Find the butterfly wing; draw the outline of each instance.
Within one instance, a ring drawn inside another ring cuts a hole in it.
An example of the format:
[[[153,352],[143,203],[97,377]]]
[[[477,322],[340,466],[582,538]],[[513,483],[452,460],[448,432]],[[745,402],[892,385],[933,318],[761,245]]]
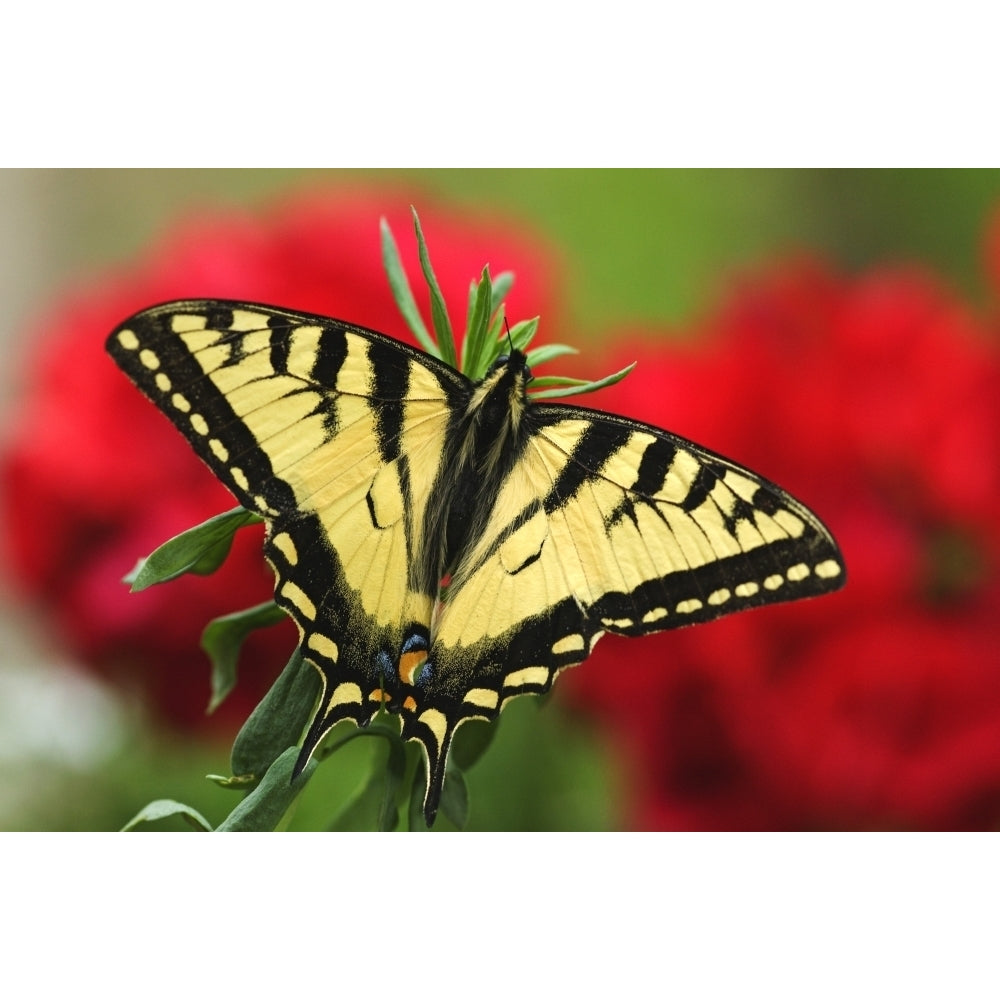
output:
[[[444,609],[434,630],[431,659],[436,671],[432,690],[448,720],[438,767],[442,769],[452,731],[467,718],[493,718],[513,695],[547,692],[559,671],[585,660],[605,631],[634,636],[706,621],[746,608],[829,592],[844,585],[843,559],[829,531],[811,511],[773,483],[724,458],[657,428],[595,410],[545,404],[529,407],[531,437],[496,498],[484,532],[471,547],[451,583]]]
[[[440,480],[450,422],[469,392],[469,381],[440,362],[382,335],[335,320],[268,307],[220,301],[186,301],[154,307],[129,319],[111,334],[107,347],[117,364],[172,421],[243,506],[264,516],[268,526],[265,553],[276,574],[275,600],[298,624],[304,656],[319,670],[323,684],[321,700],[299,761],[302,767],[324,734],[342,718],[365,724],[376,713],[393,684],[402,645],[416,631],[428,634],[438,581],[428,576],[422,532],[426,510]]]

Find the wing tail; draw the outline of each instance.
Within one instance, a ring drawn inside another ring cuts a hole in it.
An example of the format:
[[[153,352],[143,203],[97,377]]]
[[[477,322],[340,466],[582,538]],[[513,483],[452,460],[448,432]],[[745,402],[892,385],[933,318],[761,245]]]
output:
[[[454,732],[461,720],[453,721],[442,711],[436,708],[428,708],[417,714],[403,714],[402,739],[419,743],[424,752],[426,786],[423,804],[423,811],[426,824],[429,828],[434,824],[440,804],[446,773],[448,756]]]

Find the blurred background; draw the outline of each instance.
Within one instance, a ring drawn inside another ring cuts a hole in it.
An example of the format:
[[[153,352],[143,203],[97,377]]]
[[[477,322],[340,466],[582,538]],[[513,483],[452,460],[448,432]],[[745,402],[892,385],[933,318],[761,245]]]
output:
[[[259,558],[259,537],[240,538],[225,572],[130,596],[119,578],[156,544],[234,503],[103,353],[103,340],[116,322],[149,304],[181,296],[242,298],[317,311],[405,337],[380,268],[377,222],[387,215],[420,299],[408,205],[416,206],[457,327],[464,316],[466,288],[483,265],[516,271],[510,318],[542,314],[539,340],[573,343],[583,355],[551,371],[597,377],[636,359],[640,367],[625,383],[582,403],[633,415],[688,436],[777,480],[826,519],[844,549],[850,580],[843,593],[640,640],[603,640],[591,660],[563,676],[547,699],[518,699],[502,715],[494,745],[468,775],[474,829],[996,829],[1000,824],[1000,536],[997,526],[1000,250],[1000,172],[996,171],[0,171],[0,512],[0,829],[117,830],[152,798],[178,798],[218,823],[235,804],[235,795],[204,780],[205,773],[228,774],[228,748],[241,722],[289,656],[295,630],[280,626],[252,639],[236,693],[208,718],[209,669],[196,641],[207,619],[267,599],[271,577]],[[296,829],[323,829],[378,762],[361,739],[319,769],[291,822]]]

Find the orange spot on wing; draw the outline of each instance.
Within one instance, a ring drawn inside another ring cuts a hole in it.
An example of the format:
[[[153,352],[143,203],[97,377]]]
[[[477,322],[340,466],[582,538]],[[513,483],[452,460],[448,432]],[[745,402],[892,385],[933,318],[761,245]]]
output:
[[[427,659],[426,651],[422,650],[402,653],[399,660],[399,675],[402,681],[407,684],[412,686],[414,683],[414,677],[417,670]]]
[[[407,696],[403,703],[403,708],[407,710],[412,712],[416,710],[417,704],[415,700],[412,696]]]

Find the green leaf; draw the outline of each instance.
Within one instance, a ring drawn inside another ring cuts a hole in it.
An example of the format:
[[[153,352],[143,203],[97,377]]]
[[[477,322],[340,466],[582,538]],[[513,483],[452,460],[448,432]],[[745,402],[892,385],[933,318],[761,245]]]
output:
[[[420,314],[403,267],[396,243],[384,216],[380,221],[382,256],[383,263],[396,304],[418,342],[426,352],[437,358],[441,359],[441,353],[427,329]]]
[[[406,755],[402,740],[398,736],[388,740],[388,755],[384,771],[384,779],[383,796],[375,829],[383,832],[392,831],[397,827],[399,819],[398,794],[406,774]]]
[[[328,828],[330,831],[347,832],[359,832],[377,830],[382,830],[380,812],[384,797],[385,776],[381,768],[369,775],[359,792],[337,813]]]
[[[205,776],[207,780],[211,781],[221,787],[244,792],[252,789],[257,783],[256,777],[248,775],[238,776],[229,776],[213,774],[209,774]]]
[[[449,758],[439,808],[441,813],[446,817],[460,830],[464,829],[468,819],[469,803],[468,789],[462,769]]]
[[[291,776],[298,756],[298,747],[290,747],[272,763],[258,786],[243,799],[218,828],[218,832],[272,831],[278,826],[285,814],[309,779],[317,764],[311,760],[302,773],[293,781]]]
[[[286,615],[272,600],[253,607],[216,618],[207,625],[202,634],[201,647],[210,657],[212,664],[212,693],[207,712],[212,713],[228,695],[235,685],[238,656],[242,645],[247,636],[256,629],[271,626],[284,620]]]
[[[424,818],[423,807],[424,798],[426,791],[426,781],[423,767],[418,766],[413,774],[410,791],[408,810],[408,822],[409,830],[415,832],[425,832],[429,829]]]
[[[483,720],[469,720],[461,725],[455,733],[450,753],[449,762],[453,761],[463,770],[467,770],[475,764],[490,745],[499,727],[490,722]]]
[[[491,288],[489,270],[488,266],[483,269],[477,289],[469,324],[463,344],[462,371],[469,377],[475,380],[482,378],[485,373],[490,360],[488,356],[490,346],[488,337],[489,317],[489,306],[491,295]]]
[[[527,353],[527,362],[529,366],[533,368],[562,356],[579,353],[576,349],[567,345],[555,344],[541,346]]]
[[[478,374],[481,378],[487,373],[501,354],[509,353],[505,321],[505,310],[502,304],[491,321],[484,340],[484,346],[477,364],[479,370]]]
[[[484,336],[482,348],[471,354],[467,351],[468,332],[463,347],[463,366],[462,371],[472,378],[482,377],[501,352],[501,343],[506,337],[503,303],[514,281],[513,272],[505,271],[495,278],[491,278],[489,304],[486,318],[493,317],[488,321]],[[477,295],[481,288],[481,283],[471,282],[470,288],[469,312],[467,322],[467,331],[472,329],[472,317]],[[466,363],[466,354],[470,356],[470,363]],[[488,264],[483,273],[488,273]]]
[[[229,553],[235,531],[246,525],[260,522],[263,518],[240,507],[214,517],[172,538],[157,548],[122,581],[131,584],[131,592],[138,592],[152,585],[166,582],[186,573],[208,575],[217,570]]]
[[[440,353],[438,356],[447,364],[454,368],[458,366],[453,334],[444,299],[431,265],[429,254],[416,211],[411,207],[418,244],[418,250],[421,267],[430,291],[432,318]]]
[[[437,816],[444,816],[459,830],[464,829],[468,819],[469,799],[467,784],[461,766],[455,761],[454,756],[450,755],[446,767],[446,773]],[[410,791],[408,812],[409,830],[417,832],[425,832],[429,829],[424,818],[423,805],[426,788],[425,767],[417,767],[414,772]]]
[[[489,311],[491,315],[495,314],[503,301],[504,301],[514,283],[515,277],[514,273],[510,271],[502,271],[492,281],[490,307]]]
[[[379,736],[385,740],[388,750],[387,758],[384,765],[378,763],[358,794],[339,812],[330,827],[331,830],[346,831],[374,829],[379,832],[391,832],[399,826],[399,811],[398,798],[406,773],[407,765],[404,745],[398,734],[380,727],[375,730],[366,729],[357,731],[359,736]]]
[[[146,806],[122,828],[122,832],[135,828],[138,824],[152,822],[174,815],[180,815],[194,827],[200,830],[212,831],[212,827],[202,814],[193,808],[182,803],[168,799],[159,799],[151,802]]]
[[[463,365],[468,345],[468,332],[471,328],[472,324],[472,317],[475,307],[479,283],[474,280],[470,282],[467,303],[465,330],[465,335],[463,339],[461,357]]]
[[[533,380],[533,386],[564,386],[567,388],[557,388],[547,389],[541,392],[532,392],[532,399],[549,399],[593,392],[618,382],[628,375],[635,367],[634,362],[625,368],[600,380],[592,382],[576,379],[551,376],[544,377]]]
[[[532,319],[518,322],[510,329],[510,339],[516,349],[523,352],[533,338],[537,331],[540,318],[536,317]],[[532,363],[529,358],[529,365]]]
[[[490,322],[487,334],[487,338],[490,354],[485,365],[487,369],[495,358],[501,351],[501,343],[506,343],[505,307],[501,304]]]
[[[320,690],[320,680],[316,670],[306,662],[297,648],[284,670],[244,724],[234,742],[231,754],[231,768],[234,776],[262,776],[286,749],[295,747],[303,730],[311,718]]]

